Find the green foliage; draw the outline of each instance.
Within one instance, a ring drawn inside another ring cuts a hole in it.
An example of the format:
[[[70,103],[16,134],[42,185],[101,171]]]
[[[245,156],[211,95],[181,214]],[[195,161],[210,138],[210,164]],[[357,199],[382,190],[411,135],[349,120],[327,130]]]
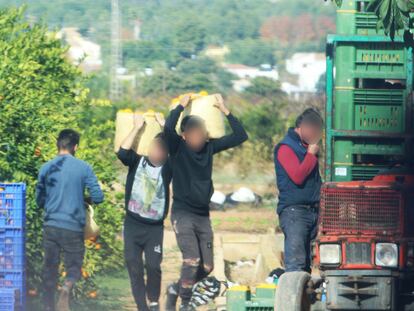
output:
[[[292,103],[288,101],[284,93],[280,88],[280,84],[268,78],[259,77],[252,80],[252,85],[245,89],[246,101],[250,102],[240,114],[240,118],[243,124],[248,131],[249,137],[249,141],[242,149],[242,155],[235,154],[235,161],[247,170],[253,168],[239,162],[243,159],[254,159],[259,163],[258,167],[266,167],[266,163],[272,160],[272,150],[275,143],[283,135],[286,128],[286,118],[288,117],[285,112],[287,106]],[[244,174],[248,174],[245,170]]]
[[[79,130],[83,136],[79,157],[88,161],[94,168],[106,191],[106,203],[97,208],[97,220],[103,233],[97,242],[89,242],[84,269],[88,277],[79,287],[79,292],[84,296],[88,294],[88,290],[96,287],[92,279],[88,278],[97,272],[120,267],[121,246],[114,234],[120,231],[122,212],[121,206],[112,197],[111,183],[115,179],[112,154],[110,136],[113,131],[113,122],[100,122],[93,118],[87,119],[81,116],[91,115],[91,111],[101,108],[90,105],[87,99],[88,90],[83,86],[84,82],[79,70],[67,62],[64,57],[65,48],[47,32],[46,28],[40,25],[29,26],[23,19],[24,9],[0,10],[0,54],[2,60],[0,66],[0,177],[2,181],[23,182],[27,183],[27,227],[26,239],[28,285],[30,289],[39,289],[41,283],[40,276],[42,260],[42,212],[36,205],[34,198],[37,173],[42,164],[53,157],[56,152],[55,142],[57,133],[64,128],[70,127]]]
[[[282,133],[285,128],[285,124],[282,120],[282,116],[279,114],[286,104],[282,99],[274,99],[274,101],[268,101],[255,105],[241,116],[241,119],[244,125],[248,129],[249,135],[249,140],[255,142],[259,142],[270,148],[273,146],[275,137]]]
[[[130,41],[123,44],[123,57],[126,61],[128,67],[136,66],[143,67],[149,67],[155,62],[168,60],[170,56],[167,49],[160,48],[158,43],[151,41]]]
[[[91,98],[107,98],[108,94],[110,79],[108,74],[101,72],[102,73],[91,75],[89,78],[85,83],[86,87],[91,90],[90,91],[89,96]]]
[[[281,90],[279,81],[275,81],[269,78],[263,77],[257,77],[251,81],[251,85],[245,89],[246,94],[254,95],[267,98],[271,100],[282,96],[286,94]]]
[[[203,49],[205,45],[205,35],[206,37],[205,29],[196,20],[191,19],[187,20],[183,20],[176,24],[174,30],[170,32],[170,36],[167,37],[163,40],[170,41],[172,45],[176,50],[176,52],[180,57],[185,58],[189,58],[195,55]]]
[[[367,10],[373,12],[377,15],[379,19],[377,25],[377,32],[381,29],[383,30],[385,35],[389,35],[393,39],[395,35],[398,30],[402,30],[406,33],[409,33],[412,26],[412,21],[410,17],[410,13],[414,8],[414,0],[370,0]],[[339,8],[342,4],[342,0],[334,0]]]
[[[371,0],[368,6],[368,10],[375,12],[379,19],[377,26],[377,29],[383,29],[385,34],[391,36],[389,37],[394,38],[396,32],[400,29],[406,31],[410,31],[410,13],[414,8],[414,0]]]
[[[262,64],[267,64],[274,65],[276,61],[274,55],[274,47],[269,43],[263,41],[259,39],[246,39],[244,40],[236,41],[232,43],[230,47],[231,53],[227,56],[227,60],[234,63],[240,63],[252,66],[258,66]]]
[[[164,68],[155,70],[154,74],[141,80],[140,92],[141,92],[143,96],[155,96],[163,94],[175,95],[181,93],[204,90],[211,92],[220,92],[227,91],[231,86],[232,75],[221,68],[212,60],[207,58],[198,58],[194,59],[189,59],[182,62],[177,66],[175,70],[169,70]]]

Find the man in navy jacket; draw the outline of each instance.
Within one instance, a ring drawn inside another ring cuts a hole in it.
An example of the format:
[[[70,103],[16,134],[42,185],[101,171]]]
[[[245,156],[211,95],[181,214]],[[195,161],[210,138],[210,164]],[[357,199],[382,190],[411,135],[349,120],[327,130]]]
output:
[[[281,228],[285,236],[285,268],[287,272],[294,271],[311,271],[311,241],[316,237],[321,181],[317,157],[319,150],[318,143],[321,139],[323,124],[322,116],[314,109],[306,109],[297,119],[295,128],[290,128],[284,138],[275,148],[274,155],[277,178],[277,184],[279,191],[279,201],[277,210]]]

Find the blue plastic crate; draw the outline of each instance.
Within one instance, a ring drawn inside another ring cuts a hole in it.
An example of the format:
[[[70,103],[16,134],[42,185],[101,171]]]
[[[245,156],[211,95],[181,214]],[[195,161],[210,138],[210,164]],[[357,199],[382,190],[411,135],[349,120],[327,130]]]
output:
[[[4,184],[0,184],[0,228],[24,228],[25,224],[25,205],[26,185],[22,183]]]
[[[17,289],[21,290],[22,293],[24,293],[23,289],[25,289],[25,273],[23,272],[18,272],[0,271],[0,288]]]
[[[16,272],[23,272],[25,267],[25,254],[24,231],[21,229],[0,229],[0,271],[12,270]]]
[[[0,271],[0,289],[10,289],[19,290],[20,296],[20,303],[22,307],[22,311],[23,310],[25,305],[26,299],[26,291],[25,274],[24,272],[20,272]]]
[[[20,294],[19,290],[13,289],[0,289],[0,311],[20,311],[22,310],[22,306],[20,300]]]

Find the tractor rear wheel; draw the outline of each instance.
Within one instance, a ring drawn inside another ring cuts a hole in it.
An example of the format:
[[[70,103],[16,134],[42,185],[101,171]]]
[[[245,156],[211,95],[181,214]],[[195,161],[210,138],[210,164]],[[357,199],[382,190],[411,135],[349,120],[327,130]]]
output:
[[[293,272],[286,272],[279,278],[276,294],[275,306],[275,310],[280,311],[309,311],[311,303],[308,295],[306,289],[311,277],[309,273],[301,271]]]

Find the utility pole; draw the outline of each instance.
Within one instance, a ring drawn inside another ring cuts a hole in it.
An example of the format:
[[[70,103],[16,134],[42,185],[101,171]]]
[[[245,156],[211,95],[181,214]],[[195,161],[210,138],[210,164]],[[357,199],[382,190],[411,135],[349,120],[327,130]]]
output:
[[[121,67],[122,69],[122,56],[121,33],[121,14],[119,4],[119,0],[111,0],[111,56],[110,89],[110,98],[114,101],[118,100],[122,98],[122,87],[121,82],[118,77],[118,72]]]

